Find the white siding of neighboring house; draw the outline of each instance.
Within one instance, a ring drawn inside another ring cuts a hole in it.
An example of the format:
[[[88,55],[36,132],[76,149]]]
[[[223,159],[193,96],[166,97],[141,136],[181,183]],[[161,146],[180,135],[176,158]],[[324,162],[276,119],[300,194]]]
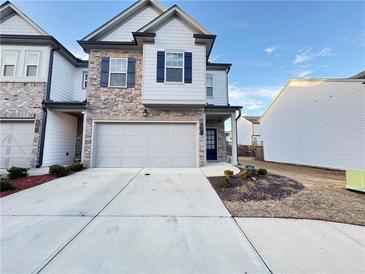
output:
[[[206,50],[204,45],[196,45],[193,36],[194,32],[176,17],[156,31],[155,44],[143,44],[143,62],[144,66],[143,73],[143,78],[142,97],[144,103],[158,103],[177,104],[181,103],[192,104],[205,104],[206,100],[205,80],[206,78]],[[192,52],[192,84],[178,83],[156,83],[156,76],[157,51],[181,51]]]
[[[73,100],[76,101],[84,101],[86,98],[86,89],[84,89],[82,88],[83,80],[83,73],[88,71],[87,68],[76,68],[75,70],[74,79],[73,96]]]
[[[242,117],[239,118],[237,125],[238,143],[240,145],[251,145],[252,143],[251,136],[252,138],[252,123],[244,118]]]
[[[228,105],[228,100],[227,79],[227,72],[225,71],[220,70],[220,71],[207,70],[207,75],[213,75],[213,97],[207,97],[207,102],[208,104],[221,105]]]
[[[53,164],[67,164],[73,162],[75,154],[76,135],[77,127],[77,118],[73,116],[60,112],[56,112],[48,110],[47,117],[47,121],[45,137],[44,149],[43,162],[43,166],[49,166]]]
[[[253,141],[254,139],[256,140],[256,144],[258,145],[262,145],[261,132],[260,124],[252,124],[252,137]]]
[[[74,80],[74,76],[77,69],[69,62],[59,53],[56,50],[54,53],[53,62],[52,75],[51,88],[50,99],[54,101],[72,101],[73,97]]]
[[[27,46],[5,45],[1,45],[0,50],[0,65],[1,63],[0,81],[5,82],[47,82],[48,71],[50,50],[49,46]],[[38,73],[38,77],[26,77],[25,75],[26,69],[25,65],[26,59],[26,52],[39,52],[40,54]],[[3,76],[3,61],[5,52],[17,52],[17,58],[15,70],[15,76]]]
[[[159,14],[155,9],[150,6],[147,6],[140,10],[138,14],[133,15],[119,26],[113,30],[100,40],[105,41],[133,41],[134,39],[132,33],[136,31],[145,25],[159,15]]]
[[[7,34],[28,35],[41,35],[41,33],[22,18],[19,15],[15,14],[14,15],[10,17],[5,21],[0,24],[0,33],[3,34]]]
[[[358,168],[365,169],[365,87],[362,80],[351,80],[311,81],[292,81],[261,120],[261,128],[264,145],[264,156],[267,161],[281,162],[339,169]]]

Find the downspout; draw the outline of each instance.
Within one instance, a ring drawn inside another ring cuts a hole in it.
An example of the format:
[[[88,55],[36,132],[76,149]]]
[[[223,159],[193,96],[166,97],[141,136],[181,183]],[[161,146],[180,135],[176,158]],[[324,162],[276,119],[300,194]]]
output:
[[[43,112],[42,119],[42,125],[41,130],[40,145],[39,149],[38,162],[36,166],[36,168],[40,168],[42,166],[43,162],[44,144],[45,140],[45,136],[47,119],[47,108],[45,102],[48,102],[50,99],[51,83],[52,79],[53,63],[54,52],[60,48],[58,47],[56,48],[51,48],[50,53],[49,63],[48,70],[47,86],[46,89],[45,98],[42,103],[42,108]]]
[[[239,109],[238,112],[238,116],[236,118],[236,137],[237,147],[238,145],[238,131],[237,127],[239,118],[240,120],[241,114],[241,109]],[[237,162],[239,166],[240,164],[238,160],[238,147],[237,150]]]

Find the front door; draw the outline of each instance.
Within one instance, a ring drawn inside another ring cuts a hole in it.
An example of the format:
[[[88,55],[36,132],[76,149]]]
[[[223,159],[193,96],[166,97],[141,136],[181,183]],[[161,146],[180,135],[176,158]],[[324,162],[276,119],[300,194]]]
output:
[[[208,129],[207,127],[206,132],[206,152],[207,160],[217,160],[217,129]]]

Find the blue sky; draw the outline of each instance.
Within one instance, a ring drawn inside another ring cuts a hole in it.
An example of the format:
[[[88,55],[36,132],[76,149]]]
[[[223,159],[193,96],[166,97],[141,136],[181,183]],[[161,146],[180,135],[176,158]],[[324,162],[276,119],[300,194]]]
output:
[[[365,69],[365,2],[299,1],[287,1],[283,2],[273,1],[160,1],[167,8],[176,3],[212,33],[218,35],[211,57],[211,61],[234,63],[230,75],[230,105],[242,105],[244,115],[261,115],[290,78],[347,77]],[[12,1],[38,24],[62,43],[76,55],[83,58],[84,54],[77,41],[117,14],[133,2],[130,1]]]

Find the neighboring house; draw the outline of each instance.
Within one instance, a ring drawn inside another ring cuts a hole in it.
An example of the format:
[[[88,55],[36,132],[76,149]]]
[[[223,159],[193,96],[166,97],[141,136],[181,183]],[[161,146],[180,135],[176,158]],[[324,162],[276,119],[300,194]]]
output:
[[[85,108],[87,67],[88,63],[76,58],[54,38],[47,33],[38,26],[11,3],[7,1],[0,6],[0,32],[1,46],[0,51],[1,65],[0,88],[1,156],[1,163],[0,168],[6,168],[12,166],[46,166],[57,163],[68,163],[81,156],[82,126],[82,112]]]
[[[77,59],[56,40],[41,29],[8,1],[1,6],[1,50],[3,74],[1,81],[2,168],[10,166],[48,166],[55,163],[66,164],[80,158],[87,167],[180,167],[203,166],[209,160],[227,161],[224,127],[224,121],[231,118],[232,138],[232,163],[237,164],[236,118],[239,114],[241,107],[228,105],[228,75],[231,65],[208,62],[216,36],[210,33],[177,6],[166,9],[155,1],[143,0],[135,3],[78,42],[89,55],[89,62]]]
[[[257,145],[261,146],[262,145],[261,134],[260,129],[259,116],[242,116],[237,122],[238,144],[241,145]]]
[[[233,131],[236,132],[236,116],[241,107],[230,106],[228,100],[228,74],[231,64],[208,63],[208,61],[216,36],[209,32],[176,5],[166,9],[155,1],[138,1],[78,42],[89,55],[89,81],[87,91],[87,102],[85,132],[85,141],[83,161],[89,167],[180,167],[203,166],[209,160],[226,161],[224,121],[231,118]],[[237,164],[237,143],[233,137],[232,163]]]
[[[262,136],[264,143],[264,159],[268,161],[288,163],[338,169],[365,168],[365,81],[361,79],[312,79],[290,80],[260,120]]]

